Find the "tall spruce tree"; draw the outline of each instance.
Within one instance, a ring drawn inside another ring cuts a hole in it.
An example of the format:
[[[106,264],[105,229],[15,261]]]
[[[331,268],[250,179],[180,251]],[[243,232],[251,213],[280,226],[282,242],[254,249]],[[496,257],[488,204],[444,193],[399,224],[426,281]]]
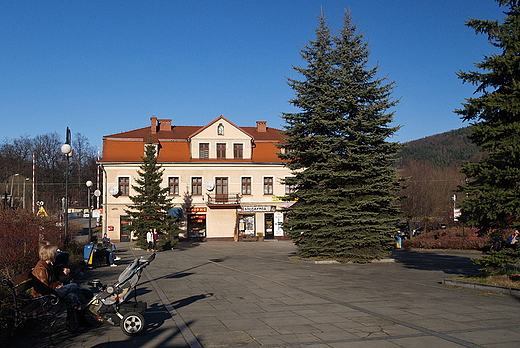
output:
[[[476,85],[475,97],[466,99],[463,108],[455,111],[464,121],[474,121],[470,139],[489,155],[476,162],[465,164],[462,169],[469,179],[468,184],[461,187],[461,191],[467,194],[467,198],[462,202],[462,220],[479,228],[482,234],[499,233],[506,229],[520,227],[520,49],[520,1],[495,0],[499,6],[507,7],[504,21],[471,19],[466,22],[467,26],[473,28],[477,34],[487,34],[489,43],[498,49],[499,53],[484,57],[482,62],[474,64],[478,71],[458,72],[458,77],[465,82]]]
[[[144,248],[147,245],[146,240],[146,234],[150,229],[155,229],[160,234],[163,241],[161,244],[171,245],[174,239],[176,233],[178,236],[177,223],[177,219],[167,213],[174,205],[167,196],[169,188],[161,188],[163,170],[157,161],[156,150],[152,143],[145,146],[145,155],[143,158],[143,162],[137,172],[139,177],[135,179],[136,185],[131,186],[138,194],[129,197],[133,203],[126,212],[132,217],[132,227],[134,232],[134,236],[137,240],[137,245]]]
[[[393,165],[400,145],[386,141],[399,128],[389,126],[393,116],[388,110],[397,103],[390,99],[394,84],[376,77],[377,67],[367,68],[369,53],[368,45],[352,23],[350,13],[345,13],[343,27],[337,36],[333,36],[324,16],[320,16],[315,41],[310,41],[301,51],[301,55],[307,66],[293,68],[303,76],[303,80],[288,79],[288,83],[295,93],[295,98],[289,102],[302,111],[295,113],[284,113],[286,144],[282,146],[280,157],[292,171],[294,176],[286,179],[286,184],[295,188],[287,198],[296,201],[285,213],[284,229],[300,249],[300,256],[330,258],[346,261],[364,262],[385,256],[393,243],[391,235],[395,233],[399,210],[396,204],[399,182]]]

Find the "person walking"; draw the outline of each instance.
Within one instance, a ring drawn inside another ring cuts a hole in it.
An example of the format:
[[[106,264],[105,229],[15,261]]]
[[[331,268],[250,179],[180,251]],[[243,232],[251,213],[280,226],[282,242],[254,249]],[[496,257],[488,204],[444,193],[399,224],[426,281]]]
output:
[[[148,247],[147,251],[149,252],[154,250],[154,233],[152,229],[153,228],[150,228],[146,235],[146,242],[148,243]]]

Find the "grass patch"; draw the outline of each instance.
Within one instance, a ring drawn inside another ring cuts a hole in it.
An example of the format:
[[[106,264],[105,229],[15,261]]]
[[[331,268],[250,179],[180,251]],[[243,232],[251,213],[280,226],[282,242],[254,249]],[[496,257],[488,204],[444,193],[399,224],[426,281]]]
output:
[[[520,276],[516,275],[493,275],[489,276],[485,276],[479,277],[474,276],[468,277],[454,277],[450,279],[452,279],[472,282],[479,283],[502,286],[520,288]]]

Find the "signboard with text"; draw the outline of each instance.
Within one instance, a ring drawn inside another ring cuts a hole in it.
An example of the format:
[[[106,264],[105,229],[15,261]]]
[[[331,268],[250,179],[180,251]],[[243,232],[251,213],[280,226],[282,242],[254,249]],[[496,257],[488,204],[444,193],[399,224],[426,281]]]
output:
[[[276,211],[276,206],[258,205],[260,206],[242,206],[239,208],[237,208],[237,211],[242,212],[272,212]]]

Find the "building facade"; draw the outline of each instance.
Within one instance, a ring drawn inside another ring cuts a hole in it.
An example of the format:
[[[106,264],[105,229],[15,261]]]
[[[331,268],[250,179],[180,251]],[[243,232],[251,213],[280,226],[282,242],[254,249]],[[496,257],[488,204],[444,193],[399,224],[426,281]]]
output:
[[[171,119],[150,118],[150,126],[122,133],[103,137],[103,155],[99,163],[103,169],[104,181],[103,231],[115,241],[129,241],[131,237],[131,221],[125,211],[131,203],[129,197],[135,194],[132,188],[144,155],[145,143],[156,146],[158,161],[164,170],[163,185],[169,188],[169,196],[176,207],[169,212],[180,219],[181,238],[200,238],[238,241],[251,238],[286,239],[281,226],[283,219],[282,208],[291,204],[280,199],[292,188],[282,182],[291,174],[277,155],[280,150],[277,146],[283,142],[280,130],[268,127],[265,121],[258,121],[255,127],[239,127],[221,116],[204,126],[174,126]]]

